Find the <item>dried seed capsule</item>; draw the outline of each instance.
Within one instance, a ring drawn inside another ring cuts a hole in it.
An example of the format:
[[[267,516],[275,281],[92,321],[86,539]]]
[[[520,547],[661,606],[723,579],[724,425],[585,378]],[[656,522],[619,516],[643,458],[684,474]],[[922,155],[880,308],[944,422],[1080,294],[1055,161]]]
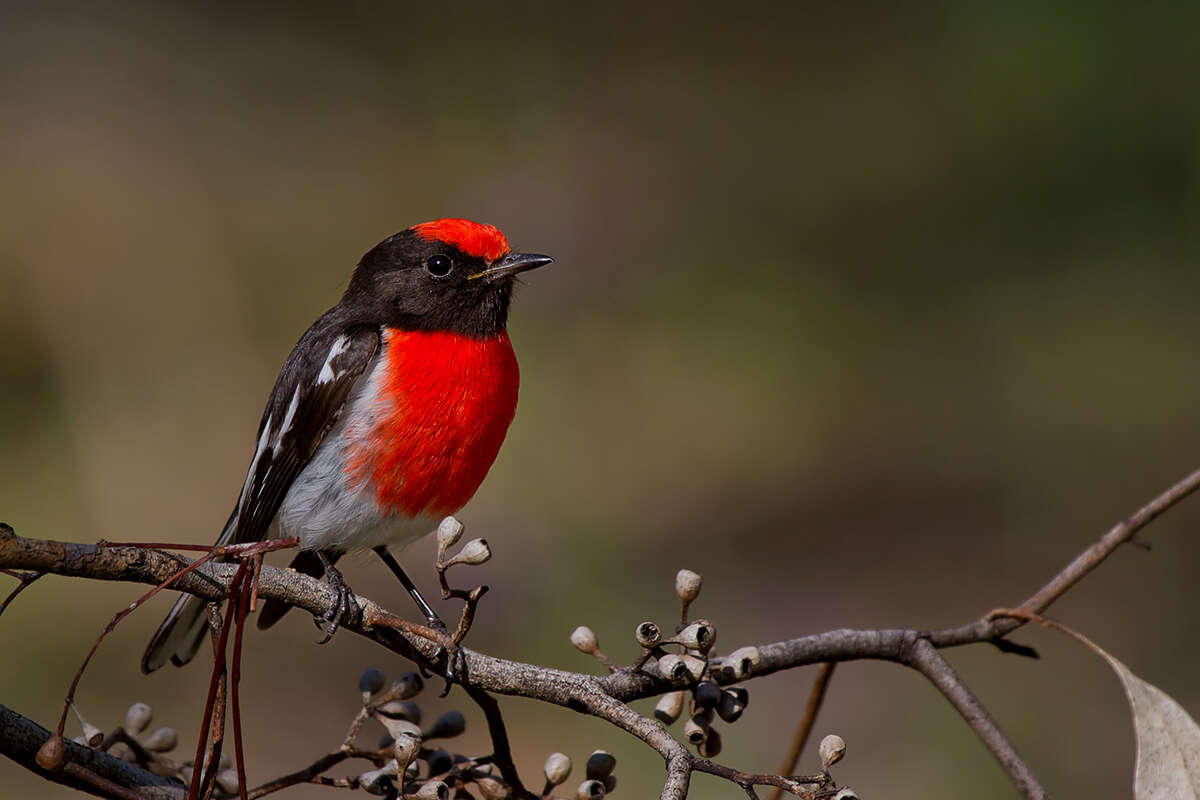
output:
[[[403,771],[412,763],[419,753],[422,741],[420,737],[407,732],[397,736],[392,744],[393,755],[397,762],[399,771]]]
[[[464,733],[466,723],[465,718],[461,712],[456,710],[451,710],[443,714],[433,725],[425,735],[424,739],[452,738]]]
[[[445,552],[459,541],[464,531],[464,526],[451,515],[442,520],[437,529],[438,561],[444,561]]]
[[[511,794],[510,789],[501,781],[494,777],[486,776],[476,779],[475,783],[480,793],[484,800],[506,800]]]
[[[848,787],[842,787],[833,798],[832,800],[860,800],[854,790]]]
[[[412,736],[421,739],[422,735],[420,728],[413,723],[405,719],[394,718],[381,714],[376,714],[375,718],[384,726],[392,737],[394,741],[400,737],[406,735]]]
[[[674,682],[685,679],[689,674],[688,668],[683,661],[682,657],[674,654],[667,654],[659,658],[657,662],[657,666],[660,676],[666,680]]]
[[[359,679],[358,685],[360,690],[366,699],[382,690],[386,682],[386,677],[383,671],[375,667],[371,667],[363,671]]]
[[[588,626],[578,626],[572,633],[570,637],[570,641],[577,649],[586,654],[594,654],[598,648],[598,640],[594,632]]]
[[[707,662],[705,660],[688,655],[682,655],[680,659],[692,680],[699,680],[703,675],[707,666]]]
[[[714,683],[710,681],[701,681],[695,688],[693,693],[696,705],[699,707],[708,709],[716,707],[722,698],[722,690]]]
[[[595,780],[586,780],[579,785],[576,794],[577,800],[602,800],[605,794],[604,786],[602,782]]]
[[[672,725],[682,713],[686,693],[680,690],[663,695],[656,704],[654,713],[656,718],[666,725]]]
[[[742,679],[752,674],[759,664],[761,659],[757,647],[750,646],[737,649],[724,658],[723,663],[732,668],[735,678]]]
[[[646,621],[639,624],[635,630],[635,638],[639,645],[645,648],[650,648],[656,646],[662,639],[661,630],[658,625],[650,621]]]
[[[544,767],[544,773],[546,780],[551,787],[556,786],[564,782],[569,776],[572,770],[572,763],[570,758],[563,753],[555,752],[550,755],[546,760]]]
[[[615,789],[617,782],[617,778],[615,774],[610,774],[603,780],[606,795],[612,793]]]
[[[691,650],[696,650],[702,653],[707,653],[715,643],[716,639],[715,628],[706,620],[697,620],[684,627],[672,640]]]
[[[601,781],[615,770],[616,761],[615,757],[603,750],[596,750],[589,757],[586,763],[586,773],[588,778]]]
[[[141,702],[135,702],[126,710],[124,727],[127,732],[133,735],[140,734],[149,724],[153,716],[152,708],[148,704]]]
[[[453,766],[453,758],[450,753],[443,749],[439,749],[432,752],[429,756],[427,761],[431,776],[441,775],[450,770]]]
[[[172,727],[164,726],[155,730],[144,739],[142,743],[145,749],[155,752],[169,752],[177,746],[178,742],[178,734]]]
[[[186,785],[190,785],[194,772],[194,767],[190,764],[184,764],[178,768],[177,774],[181,781]]]
[[[411,701],[392,700],[377,707],[373,710],[376,716],[396,720],[402,720],[418,725],[420,721],[420,708]]]
[[[740,717],[745,708],[746,704],[741,698],[745,697],[748,701],[748,695],[743,688],[740,692],[731,688],[723,691],[715,710],[722,720],[728,723],[733,723]]]
[[[215,779],[218,787],[228,794],[237,794],[239,786],[238,777],[236,770],[228,769],[217,772]]]
[[[485,539],[477,538],[466,543],[458,553],[445,562],[445,568],[458,564],[479,565],[486,563],[492,556],[490,548]]]
[[[675,580],[675,591],[684,604],[689,604],[694,601],[700,592],[702,583],[702,578],[699,574],[687,569],[682,569],[677,572]]]
[[[410,671],[399,676],[389,689],[388,694],[389,698],[399,700],[407,700],[419,694],[424,689],[423,680],[418,673]]]
[[[420,800],[449,800],[449,788],[446,783],[439,781],[428,781],[418,789],[414,796]]]
[[[398,775],[398,764],[392,759],[381,768],[363,773],[359,777],[359,784],[362,789],[371,794],[378,795],[385,795],[390,793],[394,787],[393,778]]]
[[[710,727],[707,732],[706,739],[697,745],[698,753],[704,758],[714,758],[720,754],[722,747],[722,740],[719,731]]]
[[[684,735],[688,742],[695,746],[701,744],[707,737],[710,731],[710,727],[707,720],[701,712],[693,715],[685,724],[683,729]]]
[[[822,765],[822,770],[826,771],[844,757],[846,746],[845,741],[839,736],[835,734],[831,734],[826,736],[821,740],[818,751]]]

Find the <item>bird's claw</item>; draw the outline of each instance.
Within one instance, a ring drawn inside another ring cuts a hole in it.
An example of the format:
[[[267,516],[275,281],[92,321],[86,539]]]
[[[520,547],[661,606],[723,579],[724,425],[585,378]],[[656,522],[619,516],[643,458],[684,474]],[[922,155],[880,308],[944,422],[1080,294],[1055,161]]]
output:
[[[314,622],[318,628],[324,628],[326,634],[317,644],[323,644],[328,643],[341,625],[349,622],[353,619],[354,611],[357,600],[353,592],[343,579],[340,571],[330,565],[326,567],[326,581],[335,595],[328,611],[318,617],[314,616]]]

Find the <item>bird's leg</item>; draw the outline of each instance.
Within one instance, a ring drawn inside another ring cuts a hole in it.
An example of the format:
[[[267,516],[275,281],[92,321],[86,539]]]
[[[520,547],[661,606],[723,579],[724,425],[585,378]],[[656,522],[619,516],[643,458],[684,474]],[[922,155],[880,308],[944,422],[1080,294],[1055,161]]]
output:
[[[380,557],[408,592],[426,619],[429,626],[440,633],[447,634],[448,629],[442,620],[426,601],[412,581],[407,575],[393,555],[384,546],[374,547],[374,552]]]
[[[325,573],[325,579],[334,594],[334,599],[328,611],[324,615],[313,619],[319,627],[325,625],[325,637],[318,643],[323,644],[329,642],[341,624],[352,619],[353,615],[353,606],[356,602],[355,595],[345,582],[339,570],[335,568],[332,561],[324,551],[317,549],[316,554],[321,562]]]
[[[387,566],[406,589],[420,610],[424,615],[429,626],[443,635],[450,636],[445,624],[423,597],[413,582],[407,575],[393,555],[383,546],[378,546],[373,550]],[[442,696],[448,693],[455,676],[463,672],[465,665],[465,659],[458,645],[454,644],[446,655],[447,672],[445,689]]]

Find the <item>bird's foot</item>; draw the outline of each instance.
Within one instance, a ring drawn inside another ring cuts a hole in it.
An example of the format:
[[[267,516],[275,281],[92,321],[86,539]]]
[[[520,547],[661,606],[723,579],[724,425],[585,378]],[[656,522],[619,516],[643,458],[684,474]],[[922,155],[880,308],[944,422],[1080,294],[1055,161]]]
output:
[[[433,656],[435,660],[445,658],[445,674],[443,678],[445,682],[441,697],[446,697],[456,681],[457,676],[465,674],[466,663],[465,656],[458,642],[454,641],[447,627],[438,615],[434,613],[427,618],[427,625],[442,636],[450,644],[440,646]]]
[[[350,588],[345,582],[340,572],[331,563],[325,565],[325,579],[334,594],[334,599],[329,609],[322,616],[314,616],[314,622],[318,628],[324,628],[326,634],[317,644],[323,644],[328,643],[341,625],[352,621],[357,603],[356,597]]]

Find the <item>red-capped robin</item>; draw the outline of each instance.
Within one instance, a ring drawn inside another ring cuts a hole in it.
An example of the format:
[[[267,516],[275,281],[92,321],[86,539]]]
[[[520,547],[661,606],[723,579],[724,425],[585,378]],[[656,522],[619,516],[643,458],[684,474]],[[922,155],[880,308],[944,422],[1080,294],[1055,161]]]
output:
[[[414,226],[382,241],[362,257],[342,298],[304,333],[284,364],[267,403],[258,430],[254,455],[236,504],[217,544],[253,542],[276,536],[299,538],[301,550],[291,567],[312,575],[324,574],[336,593],[336,602],[325,617],[329,639],[353,598],[332,563],[345,552],[372,548],[400,578],[431,622],[439,622],[387,549],[408,544],[431,531],[437,520],[460,509],[475,493],[495,459],[516,411],[519,377],[518,364],[505,328],[516,274],[551,263],[546,255],[511,252],[507,239],[496,227],[462,219],[442,219]],[[148,674],[170,660],[179,666],[190,661],[207,633],[203,601],[186,594],[177,601],[145,650],[141,668]],[[259,615],[258,627],[270,627],[289,606],[267,601]]]

